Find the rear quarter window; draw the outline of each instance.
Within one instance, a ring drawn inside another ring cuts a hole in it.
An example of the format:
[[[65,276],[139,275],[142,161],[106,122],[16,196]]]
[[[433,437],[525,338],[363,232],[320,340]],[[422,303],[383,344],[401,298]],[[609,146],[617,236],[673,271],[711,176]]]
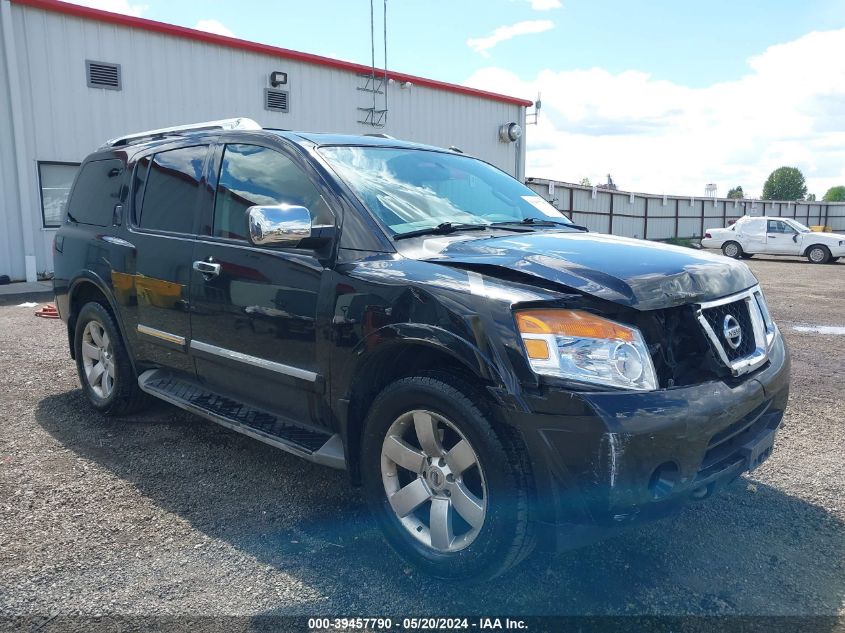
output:
[[[114,206],[122,202],[125,167],[120,159],[109,159],[86,162],[82,167],[76,181],[67,206],[68,220],[83,224],[105,227],[113,224]]]

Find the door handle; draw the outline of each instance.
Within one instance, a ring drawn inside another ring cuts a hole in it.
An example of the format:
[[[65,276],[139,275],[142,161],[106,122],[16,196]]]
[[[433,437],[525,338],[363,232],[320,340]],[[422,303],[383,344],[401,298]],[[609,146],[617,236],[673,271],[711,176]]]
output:
[[[201,273],[206,280],[216,277],[220,274],[221,266],[219,263],[214,263],[200,260],[193,262],[193,269]]]

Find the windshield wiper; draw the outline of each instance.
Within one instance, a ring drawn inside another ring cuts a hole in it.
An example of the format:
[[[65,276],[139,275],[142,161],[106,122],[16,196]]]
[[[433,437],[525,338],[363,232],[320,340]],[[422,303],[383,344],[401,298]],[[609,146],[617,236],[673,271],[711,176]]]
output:
[[[430,227],[406,232],[397,234],[392,237],[396,240],[405,239],[420,236],[434,234],[447,234],[462,230],[485,230],[492,225],[486,224],[470,224],[460,223],[454,224],[450,222],[444,222],[434,227]]]
[[[516,220],[492,223],[493,226],[504,225],[511,225],[516,224],[538,226],[561,226],[586,232],[590,231],[587,227],[567,222],[562,222],[549,219],[539,219],[532,217],[527,217],[520,220]]]

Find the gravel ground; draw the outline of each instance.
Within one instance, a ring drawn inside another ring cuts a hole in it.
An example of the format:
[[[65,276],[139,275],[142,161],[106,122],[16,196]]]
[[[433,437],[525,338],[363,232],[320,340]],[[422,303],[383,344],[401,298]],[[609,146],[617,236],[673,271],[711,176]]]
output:
[[[789,409],[771,460],[718,496],[685,509],[680,515],[575,552],[528,561],[510,575],[474,590],[445,585],[416,575],[389,550],[371,524],[359,493],[349,486],[345,474],[310,464],[164,404],[131,419],[108,420],[86,406],[68,350],[62,322],[33,318],[31,309],[0,305],[0,372],[5,386],[0,403],[0,615],[184,615],[567,614],[660,614],[845,615],[845,427],[845,336],[796,332],[800,325],[845,326],[845,265],[815,266],[795,260],[753,258],[749,263],[767,292],[771,308],[793,352],[793,386]]]

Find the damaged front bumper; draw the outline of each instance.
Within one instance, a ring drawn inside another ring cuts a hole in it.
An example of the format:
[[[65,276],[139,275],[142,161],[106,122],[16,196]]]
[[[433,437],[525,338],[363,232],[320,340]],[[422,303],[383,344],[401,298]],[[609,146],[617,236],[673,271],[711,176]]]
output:
[[[704,498],[736,479],[740,474],[757,467],[771,453],[775,434],[783,418],[789,391],[789,355],[779,335],[763,368],[741,377],[692,386],[648,392],[575,393],[549,388],[527,399],[531,413],[508,413],[512,423],[520,429],[531,456],[537,491],[537,509],[544,543],[565,549],[598,538],[621,527],[667,515],[689,501]]]

